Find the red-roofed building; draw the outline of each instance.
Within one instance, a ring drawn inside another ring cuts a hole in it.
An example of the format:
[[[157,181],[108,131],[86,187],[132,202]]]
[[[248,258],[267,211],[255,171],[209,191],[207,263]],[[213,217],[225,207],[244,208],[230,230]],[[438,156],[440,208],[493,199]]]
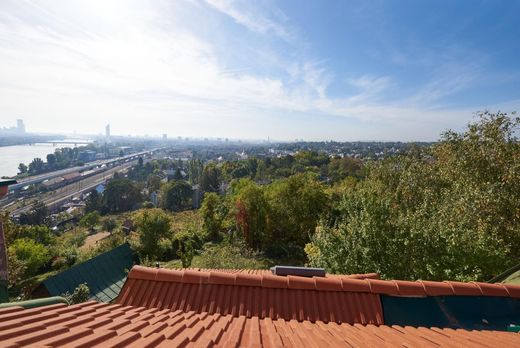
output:
[[[278,347],[282,346],[305,347],[383,347],[440,347],[520,347],[520,334],[506,331],[520,314],[520,286],[482,283],[389,281],[376,279],[376,275],[310,277],[273,275],[266,271],[224,270],[204,270],[196,269],[172,270],[134,266],[114,305],[91,302],[70,306],[61,304],[29,309],[14,307],[0,309],[0,346],[31,346],[112,347],[119,346],[151,347],[210,346],[233,347]],[[437,321],[439,325],[429,324]]]

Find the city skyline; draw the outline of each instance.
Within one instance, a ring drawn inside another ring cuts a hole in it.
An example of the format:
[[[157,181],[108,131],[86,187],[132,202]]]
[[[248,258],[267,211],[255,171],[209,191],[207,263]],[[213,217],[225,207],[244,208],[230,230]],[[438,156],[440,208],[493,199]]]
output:
[[[446,3],[430,2],[298,2],[193,0],[172,2],[164,1],[70,1],[60,4],[49,1],[5,1],[0,4],[0,79],[2,124],[14,124],[19,117],[27,121],[29,132],[100,134],[109,122],[114,135],[161,136],[164,132],[172,136],[251,139],[369,141],[434,141],[446,129],[460,130],[473,119],[473,113],[483,109],[510,111],[519,109],[520,73],[518,31],[513,14],[520,10],[520,4],[505,2]]]

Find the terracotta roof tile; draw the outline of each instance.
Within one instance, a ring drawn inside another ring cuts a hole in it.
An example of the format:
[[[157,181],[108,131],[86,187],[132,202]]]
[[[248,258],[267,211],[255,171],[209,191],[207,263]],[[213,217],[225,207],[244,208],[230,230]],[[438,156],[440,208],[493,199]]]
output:
[[[279,319],[305,321],[334,321],[340,323],[383,324],[383,319],[380,295],[423,297],[428,296],[499,296],[520,298],[520,286],[498,284],[420,281],[415,282],[403,281],[389,281],[372,278],[357,279],[353,277],[339,276],[322,277],[276,276],[266,272],[257,272],[249,273],[242,270],[207,271],[193,269],[171,270],[134,266],[116,302],[125,305],[160,308],[161,309],[216,313],[227,315]]]
[[[520,334],[501,331],[487,331],[414,327],[351,324],[330,322],[331,323],[290,320],[237,316],[203,313],[157,310],[127,306],[108,305],[108,307],[96,307],[91,303],[73,306],[76,319],[84,319],[93,323],[98,321],[98,314],[106,315],[106,310],[118,312],[122,309],[127,313],[138,314],[130,319],[112,318],[100,325],[89,325],[95,328],[79,327],[71,328],[61,324],[67,320],[61,320],[61,316],[70,316],[69,312],[58,312],[56,308],[40,307],[37,311],[18,308],[0,312],[8,320],[16,320],[15,314],[23,312],[29,313],[26,318],[40,318],[39,314],[52,313],[57,324],[45,324],[45,320],[22,325],[18,329],[18,333],[0,341],[0,347],[16,346],[110,347],[130,346],[137,347],[213,346],[220,347],[240,346],[245,347],[278,347],[282,346],[305,347],[342,347],[346,346],[367,347],[387,346],[392,347],[467,347],[471,346],[486,347],[520,347]],[[125,326],[116,329],[122,321],[129,323]],[[86,308],[94,308],[94,313],[85,311]],[[6,331],[0,330],[4,337]]]
[[[383,324],[381,300],[378,295],[367,292],[343,291],[343,282],[356,282],[368,285],[367,281],[344,277],[316,278],[309,278],[294,276],[277,276],[270,274],[250,274],[238,272],[233,273],[227,272],[184,270],[165,270],[135,266],[129,274],[128,279],[118,299],[118,303],[125,305],[152,307],[163,309],[215,313],[226,315],[266,318],[304,321],[305,320],[330,322],[366,323]],[[336,304],[343,303],[342,307]]]
[[[277,347],[282,346],[305,347],[381,346],[398,347],[422,346],[427,347],[497,346],[520,347],[520,334],[501,331],[488,331],[384,325],[381,300],[381,295],[402,296],[487,296],[520,298],[520,286],[476,283],[386,281],[364,275],[360,278],[335,275],[326,277],[308,278],[293,276],[275,276],[267,272],[247,272],[243,270],[174,270],[134,267],[118,298],[118,304],[97,303],[93,301],[71,306],[61,304],[30,309],[16,307],[0,309],[0,347],[17,346],[32,346],[109,347],[128,346],[143,347],[208,346],[227,347],[232,346]]]

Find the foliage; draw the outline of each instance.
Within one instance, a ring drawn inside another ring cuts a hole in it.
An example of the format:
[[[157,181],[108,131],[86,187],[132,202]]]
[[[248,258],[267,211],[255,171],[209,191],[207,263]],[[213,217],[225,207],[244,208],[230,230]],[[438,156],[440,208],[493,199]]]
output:
[[[131,210],[141,203],[142,199],[140,191],[134,183],[127,179],[112,179],[107,185],[103,195],[103,202],[107,210],[111,212],[122,212]]]
[[[100,214],[96,211],[94,211],[87,214],[80,220],[79,224],[80,226],[89,228],[90,230],[94,230],[94,228],[100,221]]]
[[[439,143],[429,151],[424,150],[413,151],[406,155],[384,160],[369,167],[367,178],[345,192],[339,204],[340,217],[334,224],[326,221],[321,222],[313,241],[306,249],[311,265],[326,267],[329,271],[346,273],[379,272],[384,278],[485,280],[516,262],[520,257],[520,147],[515,135],[520,125],[520,120],[503,113],[493,114],[485,112],[479,115],[479,121],[470,124],[464,133],[446,132]]]
[[[48,215],[48,208],[43,202],[38,200],[33,205],[29,211],[25,213],[21,213],[19,220],[21,224],[32,225],[41,225],[47,223]]]
[[[44,163],[42,159],[40,158],[34,158],[32,162],[29,164],[28,171],[31,175],[42,173],[44,170]]]
[[[94,190],[90,191],[85,201],[85,213],[90,213],[96,211],[101,211],[102,209],[102,197],[98,192],[98,191],[94,189]]]
[[[87,284],[86,283],[82,283],[77,286],[72,294],[70,294],[67,292],[61,295],[63,297],[67,300],[70,305],[82,303],[88,301],[90,296],[90,290]]]
[[[215,241],[219,239],[219,236],[222,230],[222,222],[223,218],[222,213],[222,204],[220,198],[217,193],[209,192],[204,195],[204,199],[200,210],[203,218],[203,226],[205,230],[211,239],[211,240]]]
[[[4,227],[6,242],[8,246],[17,239],[25,238],[33,240],[38,243],[46,246],[50,246],[54,244],[56,240],[56,238],[49,227],[44,225],[18,225],[14,224],[8,219],[6,219],[7,223],[4,223]]]
[[[199,184],[201,181],[202,176],[203,168],[204,167],[202,161],[198,159],[192,159],[188,164],[188,174],[190,181],[191,184],[196,185],[194,184]]]
[[[24,163],[20,163],[18,167],[19,173],[19,174],[23,174],[27,173],[28,169],[28,168]]]
[[[272,240],[281,242],[288,245],[292,244],[299,245],[302,249],[309,240],[309,237],[313,235],[320,217],[327,212],[329,201],[323,185],[318,181],[316,176],[311,173],[305,173],[303,174],[297,174],[285,179],[277,181],[270,185],[267,192],[267,198],[269,202],[271,214],[270,220],[272,225]]]
[[[204,167],[200,181],[201,189],[205,192],[218,192],[220,187],[221,181],[221,175],[220,170],[214,163],[210,163]]]
[[[25,271],[24,276],[26,277],[34,275],[42,268],[49,263],[51,257],[47,248],[43,245],[27,238],[16,239],[9,247],[8,250],[8,255],[14,255],[16,259],[25,263]]]
[[[111,217],[106,217],[103,221],[102,226],[103,224],[103,229],[111,233],[117,227],[117,223],[115,219]]]
[[[27,261],[19,259],[15,250],[11,248],[7,250],[8,268],[8,278],[9,286],[11,287],[17,284],[24,279],[27,273]]]
[[[223,243],[217,244],[208,243],[204,245],[203,249],[200,255],[194,258],[191,267],[210,268],[235,269],[262,269],[267,267],[266,262],[256,253],[250,249],[243,243],[239,241],[229,242],[231,241],[224,241]]]
[[[54,169],[56,165],[57,159],[56,155],[54,154],[49,154],[46,156],[47,162],[47,164],[50,170]]]
[[[191,202],[192,192],[191,185],[185,181],[181,180],[174,180],[162,186],[161,191],[161,204],[162,208],[173,211],[180,211],[191,207]]]
[[[139,238],[139,242],[137,246],[137,250],[141,257],[146,257],[153,261],[157,260],[161,260],[165,252],[165,243],[162,243],[164,239],[168,239],[171,234],[170,230],[171,222],[170,216],[163,210],[157,208],[155,209],[145,209],[138,212],[133,216],[133,221]]]
[[[269,206],[264,194],[263,188],[252,181],[248,179],[242,179],[235,183],[233,189],[234,195],[232,195],[233,209],[230,213],[234,214],[237,232],[241,235],[249,246],[256,249],[262,249],[266,247],[271,240],[270,229],[268,225]]]
[[[149,175],[147,181],[147,187],[150,193],[151,192],[157,191],[160,189],[161,185],[161,179],[159,176],[155,175],[151,174],[153,175]]]

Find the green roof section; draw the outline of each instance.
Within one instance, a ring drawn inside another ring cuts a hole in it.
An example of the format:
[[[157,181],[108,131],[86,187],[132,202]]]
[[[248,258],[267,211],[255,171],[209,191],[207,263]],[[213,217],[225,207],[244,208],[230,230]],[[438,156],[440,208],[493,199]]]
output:
[[[74,266],[60,273],[45,280],[43,284],[51,296],[58,296],[67,292],[72,293],[77,286],[82,283],[86,283],[90,291],[90,299],[105,302],[110,302],[116,298],[124,284],[128,273],[132,266],[137,260],[135,254],[127,242],[107,252],[101,254],[80,264]]]

